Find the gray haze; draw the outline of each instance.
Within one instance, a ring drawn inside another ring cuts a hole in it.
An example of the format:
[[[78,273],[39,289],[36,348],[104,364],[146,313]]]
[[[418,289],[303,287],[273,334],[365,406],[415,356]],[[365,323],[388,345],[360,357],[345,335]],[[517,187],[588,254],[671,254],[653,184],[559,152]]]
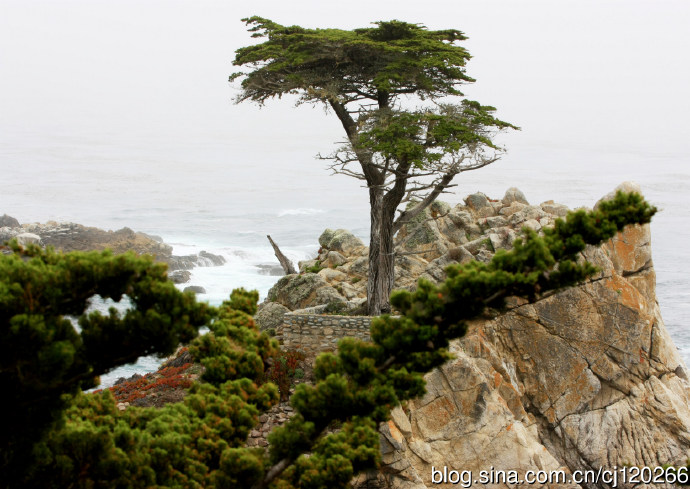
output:
[[[511,153],[504,161],[509,165],[533,149],[584,150],[686,158],[690,151],[687,116],[690,112],[688,52],[690,48],[690,1],[582,1],[366,1],[334,2],[312,1],[232,1],[76,0],[66,1],[0,0],[0,142],[4,157],[8,151],[37,151],[86,139],[112,143],[132,152],[174,151],[174,146],[203,146],[223,138],[244,163],[259,149],[294,155],[295,161],[281,161],[282,168],[291,169],[301,161],[316,174],[324,171],[311,157],[342,137],[334,118],[306,106],[296,110],[286,103],[275,102],[260,111],[253,105],[232,106],[235,90],[226,82],[235,49],[252,42],[239,18],[256,14],[287,24],[349,28],[364,26],[375,20],[395,18],[424,24],[431,28],[461,28],[470,38],[466,45],[474,57],[467,71],[479,81],[465,91],[470,97],[498,107],[500,116],[522,127],[522,131],[503,138]],[[90,159],[93,172],[102,164]],[[239,165],[237,172],[255,171]],[[5,156],[0,165],[10,164]]]

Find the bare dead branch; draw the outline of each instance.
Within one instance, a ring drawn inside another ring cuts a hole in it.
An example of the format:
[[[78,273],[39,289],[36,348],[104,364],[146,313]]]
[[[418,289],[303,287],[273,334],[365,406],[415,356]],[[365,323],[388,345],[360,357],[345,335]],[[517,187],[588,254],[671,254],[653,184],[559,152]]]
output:
[[[292,274],[296,274],[297,272],[292,262],[284,255],[276,244],[272,239],[270,235],[266,235],[271,245],[278,260],[286,275]]]

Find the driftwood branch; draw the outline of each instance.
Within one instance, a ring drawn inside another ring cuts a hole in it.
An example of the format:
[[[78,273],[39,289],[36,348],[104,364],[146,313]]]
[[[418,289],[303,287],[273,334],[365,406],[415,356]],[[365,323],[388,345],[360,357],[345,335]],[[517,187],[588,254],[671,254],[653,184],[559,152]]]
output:
[[[280,263],[286,275],[289,274],[294,274],[298,273],[295,268],[291,261],[284,255],[269,235],[267,235],[268,240],[272,246],[276,256]]]

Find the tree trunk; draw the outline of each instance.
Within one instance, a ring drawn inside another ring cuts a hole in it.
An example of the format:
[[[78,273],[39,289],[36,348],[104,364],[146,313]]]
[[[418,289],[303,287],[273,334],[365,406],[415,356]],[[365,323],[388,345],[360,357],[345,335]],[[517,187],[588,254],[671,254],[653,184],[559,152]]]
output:
[[[370,316],[380,315],[388,304],[388,300],[383,292],[380,273],[382,271],[380,266],[381,246],[381,230],[383,198],[383,189],[377,186],[369,186],[370,202],[370,232],[369,255],[368,277],[367,288],[367,311]]]
[[[397,206],[386,205],[382,190],[370,188],[370,195],[371,235],[369,251],[369,273],[367,287],[367,311],[370,317],[391,312],[390,297],[394,285],[395,271],[393,230],[395,210]]]

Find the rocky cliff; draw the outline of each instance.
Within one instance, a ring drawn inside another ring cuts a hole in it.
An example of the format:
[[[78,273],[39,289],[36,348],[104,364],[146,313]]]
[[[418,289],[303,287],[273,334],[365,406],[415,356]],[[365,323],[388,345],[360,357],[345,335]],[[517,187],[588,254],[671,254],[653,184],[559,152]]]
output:
[[[656,298],[649,225],[628,229],[602,247],[588,249],[584,256],[599,267],[601,273],[586,283],[529,304],[515,300],[507,313],[473,323],[466,336],[451,346],[456,358],[427,376],[427,395],[395,409],[391,421],[382,427],[383,466],[379,473],[358,478],[358,486],[415,489],[457,486],[434,482],[431,468],[473,472],[475,480],[483,470],[516,471],[522,479],[528,471],[551,470],[575,471],[623,468],[686,464],[690,455],[690,387],[684,365],[663,324]],[[465,205],[451,209],[440,204],[417,227],[404,230],[399,250],[425,252],[399,256],[398,286],[409,286],[414,274],[436,281],[443,278],[442,266],[457,261],[489,259],[497,247],[510,247],[521,225],[538,230],[568,210],[552,201],[531,207],[518,190],[510,190],[502,201],[493,201],[480,194],[468,197]],[[322,248],[319,260],[320,267],[335,257],[341,265],[317,272],[324,284],[339,292],[343,301],[360,296],[364,252],[353,247],[346,253]],[[544,487],[616,487],[600,479],[580,484],[550,483]],[[292,308],[295,303],[286,301],[287,287],[285,283],[270,296]],[[617,487],[665,487],[624,482],[618,472]],[[474,487],[514,487],[510,483],[487,484],[475,483]],[[301,291],[305,304],[318,296]]]
[[[649,230],[646,226],[628,230],[601,249],[589,250],[586,257],[600,266],[603,272],[589,283],[562,292],[532,304],[518,305],[505,315],[473,324],[467,336],[452,346],[456,358],[427,377],[427,395],[395,411],[392,421],[383,430],[384,467],[380,477],[387,487],[418,489],[431,487],[431,466],[478,471],[490,469],[515,470],[523,475],[529,470],[579,470],[620,467],[627,465],[655,467],[665,464],[685,464],[690,454],[690,391],[684,366],[662,322],[654,291],[654,279],[649,242]],[[611,487],[601,482],[586,487]],[[619,483],[619,488],[635,485]]]

